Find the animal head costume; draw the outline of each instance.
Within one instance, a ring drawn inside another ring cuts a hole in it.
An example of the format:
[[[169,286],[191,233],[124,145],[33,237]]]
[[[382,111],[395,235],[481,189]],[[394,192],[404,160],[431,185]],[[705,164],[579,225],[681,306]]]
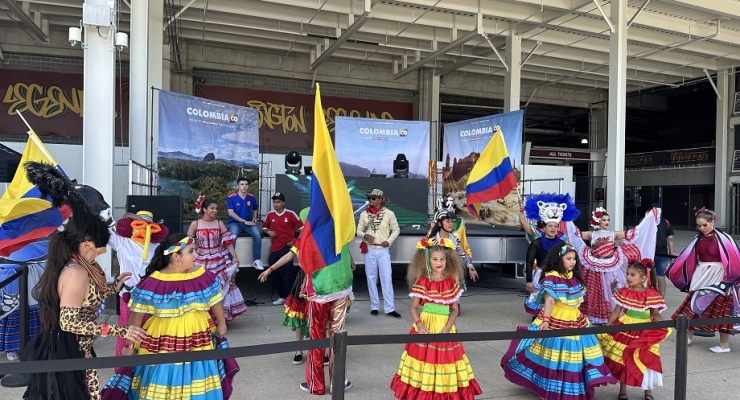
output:
[[[542,221],[546,224],[550,222],[571,221],[575,220],[580,213],[569,194],[542,193],[538,195],[529,196],[526,201],[524,209],[526,217],[531,220]]]
[[[120,237],[129,238],[135,242],[144,246],[142,260],[148,260],[149,243],[159,243],[169,235],[169,231],[167,227],[162,224],[162,220],[156,223],[153,220],[153,214],[148,211],[140,210],[136,214],[128,213],[116,222],[116,232]]]

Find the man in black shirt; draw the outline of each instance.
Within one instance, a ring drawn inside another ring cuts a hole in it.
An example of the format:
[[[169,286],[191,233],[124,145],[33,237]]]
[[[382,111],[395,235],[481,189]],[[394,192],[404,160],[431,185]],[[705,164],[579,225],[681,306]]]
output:
[[[662,297],[665,297],[666,286],[665,273],[671,259],[668,255],[673,255],[673,244],[674,232],[669,221],[664,218],[660,215],[657,226],[655,257],[655,264],[658,289]],[[653,203],[650,208],[657,208],[660,210],[661,206],[657,203]]]

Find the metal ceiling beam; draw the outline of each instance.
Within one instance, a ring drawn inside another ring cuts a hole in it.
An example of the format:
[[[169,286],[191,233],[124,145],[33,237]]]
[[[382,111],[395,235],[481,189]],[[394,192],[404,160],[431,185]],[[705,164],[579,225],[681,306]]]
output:
[[[713,0],[710,2],[699,2],[695,0],[661,0],[665,2],[671,3],[707,13],[734,19],[740,19],[740,3],[734,0]]]
[[[372,3],[371,5],[371,0],[364,0],[364,9],[362,14],[344,31],[340,37],[336,39],[332,45],[327,48],[310,66],[310,70],[314,71],[322,64],[363,26],[370,18]]]
[[[29,15],[24,12],[20,6],[13,0],[0,0],[4,3],[9,10],[29,29],[34,36],[42,42],[46,44],[50,43],[48,35],[39,27]]]
[[[445,65],[437,70],[436,75],[441,76],[446,75],[450,73],[474,62],[480,57],[487,57],[494,53],[491,48],[480,47],[472,50],[471,53],[474,57],[466,57],[463,55],[456,61]],[[505,48],[506,39],[503,37],[494,37],[491,41],[497,49],[502,50]]]
[[[482,27],[482,14],[478,14],[477,17],[476,29],[453,41],[435,52],[413,64],[407,68],[394,75],[393,80],[398,79],[420,68],[441,56],[447,53],[455,47],[463,45],[476,36],[483,34]]]
[[[190,0],[190,2],[180,9],[174,16],[170,18],[170,20],[166,22],[163,28],[163,31],[166,30],[169,25],[173,22],[183,13],[194,4],[197,0]],[[130,9],[130,4],[129,7]]]

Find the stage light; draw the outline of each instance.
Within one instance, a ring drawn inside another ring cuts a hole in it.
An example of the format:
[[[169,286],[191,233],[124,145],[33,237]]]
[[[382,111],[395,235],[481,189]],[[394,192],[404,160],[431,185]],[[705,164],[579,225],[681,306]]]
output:
[[[405,155],[401,153],[397,155],[397,156],[393,163],[393,168],[394,178],[403,178],[407,179],[409,172],[409,163]]]
[[[286,174],[299,175],[301,174],[302,164],[302,156],[296,151],[292,149],[285,157],[285,162]]]

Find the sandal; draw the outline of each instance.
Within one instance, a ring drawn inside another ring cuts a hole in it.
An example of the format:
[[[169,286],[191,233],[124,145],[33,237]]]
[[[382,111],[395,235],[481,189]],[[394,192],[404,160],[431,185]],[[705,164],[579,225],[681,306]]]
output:
[[[648,394],[644,396],[644,400],[655,400],[653,396],[649,394]]]
[[[628,397],[626,393],[620,393],[618,397],[618,400],[628,400]]]

